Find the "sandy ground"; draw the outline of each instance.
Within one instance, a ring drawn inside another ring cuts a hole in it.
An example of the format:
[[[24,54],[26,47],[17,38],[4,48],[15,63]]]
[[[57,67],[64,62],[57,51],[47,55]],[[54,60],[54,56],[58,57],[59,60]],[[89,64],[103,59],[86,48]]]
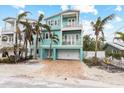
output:
[[[32,87],[36,87],[40,86],[45,87],[123,87],[124,85],[124,72],[118,73],[109,73],[104,70],[99,69],[95,67],[90,68],[85,65],[86,64],[81,63],[78,61],[61,61],[61,60],[54,62],[56,61],[50,61],[50,62],[47,60],[43,62],[34,63],[18,64],[0,64],[0,87],[8,87],[13,85],[14,88],[14,86],[19,87],[25,86]],[[41,85],[35,86],[30,85],[35,83],[35,85],[36,85],[40,83]],[[25,83],[20,85],[18,83],[17,85],[17,81],[19,83],[21,80],[21,83]],[[4,81],[4,85],[3,82],[5,79],[6,83]],[[15,81],[16,83],[14,83]],[[45,84],[43,85],[41,84]]]

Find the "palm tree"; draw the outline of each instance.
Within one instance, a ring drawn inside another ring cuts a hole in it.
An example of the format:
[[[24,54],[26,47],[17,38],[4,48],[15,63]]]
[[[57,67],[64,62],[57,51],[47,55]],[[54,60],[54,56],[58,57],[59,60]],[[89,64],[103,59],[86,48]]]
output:
[[[103,37],[99,37],[98,40],[98,48],[99,50],[103,50],[105,38]]]
[[[94,51],[95,49],[95,41],[93,37],[90,37],[90,35],[84,35],[83,38],[83,50],[86,51]]]
[[[30,45],[31,45],[33,41],[33,37],[32,28],[29,22],[26,20],[26,22],[22,21],[19,22],[26,28],[23,30],[24,34],[24,42],[25,56],[25,60],[27,57],[27,47],[28,41]]]
[[[48,55],[49,59],[51,58],[51,54],[52,46],[53,43],[57,44],[59,40],[58,35],[57,36],[54,32],[52,35],[50,28],[51,27],[45,24],[41,26],[46,29],[49,33],[50,41],[50,46]]]
[[[49,34],[50,38],[50,42],[49,55],[49,60],[51,57],[52,50],[51,52],[52,48],[52,45],[53,43],[58,44],[59,40],[58,35],[57,35],[53,33],[54,34],[51,33]]]
[[[83,37],[83,50],[86,51],[90,51],[89,47],[92,47],[90,46],[91,40],[91,39],[90,35],[86,35],[84,36]]]
[[[37,21],[36,22],[34,26],[33,33],[34,31],[34,35],[36,35],[36,43],[33,45],[35,46],[34,51],[34,58],[37,58],[37,54],[39,42],[39,40],[43,40],[42,35],[41,37],[42,33],[42,28],[45,28],[49,30],[47,31],[50,31],[47,25],[45,24],[43,24],[41,23],[43,18],[44,18],[44,15],[42,14],[40,14]]]
[[[99,33],[102,33],[103,39],[104,37],[104,32],[103,34],[104,27],[105,25],[108,21],[113,19],[115,15],[113,14],[112,14],[108,16],[103,19],[100,18],[102,17],[98,17],[96,21],[95,22],[91,22],[91,26],[93,27],[93,31],[95,31],[96,40],[95,47],[95,60],[97,58],[97,54],[98,42]],[[97,63],[97,60],[96,61]]]
[[[14,50],[15,57],[15,61],[16,63],[18,58],[17,53],[18,49],[19,51],[18,46],[18,38],[21,43],[22,36],[21,38],[21,31],[19,27],[20,22],[23,18],[24,20],[24,17],[26,17],[28,13],[31,13],[29,12],[24,12],[22,13],[17,16],[16,23],[16,31],[15,35],[16,33],[15,37],[15,41]],[[20,44],[19,45],[20,47]]]
[[[114,39],[121,40],[124,42],[124,33],[122,32],[116,32],[115,34],[119,36],[114,37]]]

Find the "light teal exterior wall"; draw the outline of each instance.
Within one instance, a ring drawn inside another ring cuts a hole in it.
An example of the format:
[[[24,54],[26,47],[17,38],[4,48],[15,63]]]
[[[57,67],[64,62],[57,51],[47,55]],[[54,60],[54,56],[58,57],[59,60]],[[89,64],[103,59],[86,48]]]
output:
[[[39,43],[42,45],[50,45],[50,39],[45,39]],[[56,30],[51,32],[55,33],[54,34],[58,35],[59,40],[60,40],[61,40],[61,36],[60,38],[61,35],[60,30]],[[46,31],[44,31],[43,34],[45,33],[49,33]],[[58,43],[59,46],[60,42],[60,41]],[[53,45],[57,45],[55,44],[53,43]]]
[[[51,27],[51,31],[55,34],[58,35],[59,41],[57,45],[53,43],[52,48],[52,59],[55,60],[58,58],[58,50],[64,49],[68,49],[66,50],[70,49],[71,50],[76,49],[78,52],[79,50],[80,60],[82,63],[83,55],[83,33],[81,29],[79,30],[72,30],[62,31],[61,25],[63,27],[65,27],[67,24],[68,18],[66,17],[67,18],[62,18],[62,20],[61,19],[61,15],[56,15],[58,16],[54,16],[47,19],[45,19],[45,20],[48,25],[48,22],[46,21],[53,20],[59,20],[59,25],[53,25],[49,27]],[[79,34],[80,36],[80,44],[76,45],[69,45],[71,46],[67,45],[62,45],[62,38],[64,37],[61,37],[65,34]],[[50,39],[45,39],[42,41],[40,41],[40,47],[39,52],[40,50],[39,55],[42,60],[43,59],[48,58],[48,54],[50,45]],[[44,30],[42,33],[43,36],[45,34],[43,33],[47,33],[49,32]],[[79,24],[78,18],[77,20],[76,18],[76,23]],[[75,18],[73,17],[68,17],[71,18]],[[62,22],[62,25],[61,23]]]
[[[60,30],[61,28],[61,16],[59,15],[60,16],[55,16],[51,18],[47,19],[46,18],[46,22],[48,25],[48,21],[53,20],[59,21],[58,25],[54,25],[50,26],[51,28],[51,30]]]

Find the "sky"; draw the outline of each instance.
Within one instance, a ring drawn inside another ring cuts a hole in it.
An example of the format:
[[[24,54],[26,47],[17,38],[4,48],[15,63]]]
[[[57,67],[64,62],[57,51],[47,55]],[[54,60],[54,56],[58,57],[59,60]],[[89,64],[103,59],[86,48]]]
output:
[[[63,11],[71,9],[79,10],[80,12],[80,21],[83,25],[84,35],[87,34],[89,34],[94,37],[94,32],[90,24],[91,21],[95,21],[99,16],[102,18],[104,18],[109,15],[111,14],[115,14],[116,15],[114,19],[113,20],[108,22],[105,26],[104,32],[105,34],[105,38],[107,42],[112,42],[114,35],[115,32],[119,30],[118,29],[124,26],[124,6],[120,5],[0,5],[0,28],[4,27],[4,22],[2,20],[7,17],[15,17],[20,13],[21,13],[25,11],[30,11],[32,14],[28,16],[29,18],[33,19],[37,19],[39,14],[42,13],[47,17]],[[123,28],[118,31],[124,32],[124,28]]]

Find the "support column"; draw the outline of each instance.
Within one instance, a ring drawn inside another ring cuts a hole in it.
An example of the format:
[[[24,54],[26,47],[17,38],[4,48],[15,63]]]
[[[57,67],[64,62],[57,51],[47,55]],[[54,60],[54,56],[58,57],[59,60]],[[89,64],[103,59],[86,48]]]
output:
[[[14,23],[13,32],[14,30],[13,39],[13,43],[14,45],[16,41],[15,37],[16,39],[16,20]]]
[[[56,60],[56,50],[57,49],[53,48],[53,60]]]
[[[40,59],[43,60],[43,49],[41,47],[39,50]]]
[[[83,50],[84,49],[80,48],[80,62],[84,61],[83,60]]]

